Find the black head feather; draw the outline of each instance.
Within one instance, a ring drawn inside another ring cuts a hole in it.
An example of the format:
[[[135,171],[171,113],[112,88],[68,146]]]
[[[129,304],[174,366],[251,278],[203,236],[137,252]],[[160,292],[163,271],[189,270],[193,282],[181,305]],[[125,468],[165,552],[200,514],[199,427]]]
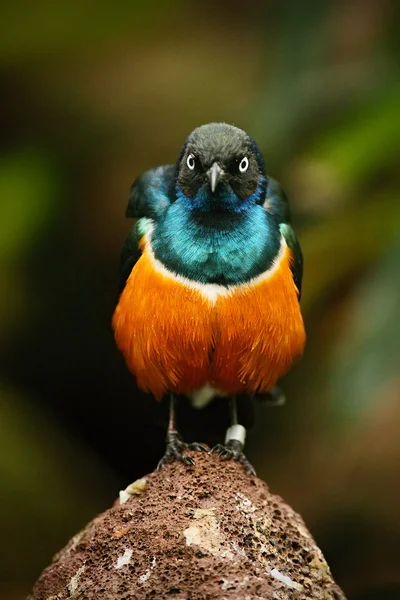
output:
[[[209,171],[215,162],[221,170],[220,185],[215,191],[216,195],[229,189],[241,201],[251,196],[265,179],[265,163],[261,152],[255,141],[239,128],[223,123],[210,123],[194,130],[187,139],[182,149],[176,165],[175,182],[187,198],[194,198],[199,191],[206,189],[211,195]],[[188,165],[188,159],[193,166],[192,170]],[[247,169],[243,169],[247,164]]]

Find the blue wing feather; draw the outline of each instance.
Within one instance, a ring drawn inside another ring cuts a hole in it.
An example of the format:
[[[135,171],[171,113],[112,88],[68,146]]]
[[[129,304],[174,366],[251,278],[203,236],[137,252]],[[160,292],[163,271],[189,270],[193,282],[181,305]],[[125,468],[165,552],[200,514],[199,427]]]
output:
[[[175,169],[175,165],[164,165],[148,170],[135,180],[131,188],[131,192],[126,212],[127,218],[137,218],[148,217],[156,220],[158,215],[170,204],[170,193],[173,183],[173,178]]]
[[[301,247],[294,231],[291,225],[291,215],[287,196],[280,184],[274,179],[269,176],[265,202],[264,206],[267,211],[274,216],[281,232],[293,253],[294,259],[291,268],[294,281],[299,292],[299,300],[301,295],[302,280],[303,274],[303,257]]]
[[[146,222],[150,219],[156,221],[159,216],[170,204],[170,192],[173,186],[173,181],[175,165],[164,165],[148,170],[135,180],[131,188],[131,192],[126,211],[126,217],[138,219],[131,229],[124,243],[121,255],[120,266],[120,292],[124,287],[132,269],[142,253],[139,248],[139,243],[146,227]]]

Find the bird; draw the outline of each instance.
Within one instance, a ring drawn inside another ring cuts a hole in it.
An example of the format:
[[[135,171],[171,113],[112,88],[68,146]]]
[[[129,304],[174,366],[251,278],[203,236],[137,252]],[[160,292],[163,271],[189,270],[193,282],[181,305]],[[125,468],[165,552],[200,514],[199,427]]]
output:
[[[220,457],[241,461],[249,473],[256,473],[244,453],[246,430],[238,421],[236,397],[243,394],[250,399],[254,396],[279,397],[277,382],[303,354],[306,337],[300,302],[303,268],[302,250],[292,225],[288,198],[279,183],[267,175],[264,157],[257,143],[243,129],[224,123],[209,123],[195,128],[186,139],[175,164],[159,166],[146,171],[132,183],[126,216],[135,220],[123,246],[120,265],[120,296],[111,320],[117,346],[141,389],[153,395],[157,401],[169,395],[169,419],[165,453],[158,466],[175,459],[189,465],[196,463],[186,450],[206,451],[206,447],[199,443],[185,444],[177,429],[176,408],[178,396],[186,396],[196,408],[203,408],[217,396],[229,399],[231,421],[224,442],[213,449]]]

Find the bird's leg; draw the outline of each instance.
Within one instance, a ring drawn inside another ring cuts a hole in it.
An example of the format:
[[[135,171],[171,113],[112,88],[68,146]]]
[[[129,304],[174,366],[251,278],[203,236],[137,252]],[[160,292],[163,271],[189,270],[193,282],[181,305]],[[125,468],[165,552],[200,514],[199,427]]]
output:
[[[252,475],[256,475],[254,468],[247,459],[243,451],[246,437],[246,428],[238,423],[237,408],[236,397],[232,396],[230,399],[230,416],[231,426],[226,430],[225,444],[219,444],[210,451],[213,453],[217,453],[218,456],[225,459],[233,459],[238,461],[244,465],[248,473]]]
[[[167,462],[174,460],[178,460],[189,466],[194,466],[196,461],[182,451],[187,450],[187,449],[207,452],[207,448],[198,443],[185,443],[178,432],[176,426],[175,410],[176,400],[175,395],[171,393],[170,397],[169,420],[166,439],[166,450],[163,457],[158,464],[158,468],[160,468]]]

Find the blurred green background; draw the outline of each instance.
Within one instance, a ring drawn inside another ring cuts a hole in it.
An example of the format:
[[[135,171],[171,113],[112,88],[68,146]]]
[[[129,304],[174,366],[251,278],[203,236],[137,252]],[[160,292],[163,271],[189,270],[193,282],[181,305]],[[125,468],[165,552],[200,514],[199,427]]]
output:
[[[0,309],[1,368],[0,377],[0,598],[21,600],[56,551],[95,514],[110,506],[121,488],[154,467],[162,451],[164,434],[155,401],[138,394],[114,345],[109,322],[117,297],[119,252],[130,223],[123,218],[131,182],[144,168],[175,161],[184,139],[195,126],[212,121],[225,121],[243,128],[256,139],[264,151],[268,172],[282,182],[291,200],[294,220],[305,254],[303,309],[309,335],[305,358],[283,382],[289,401],[282,410],[256,406],[256,425],[247,451],[259,474],[304,517],[331,565],[335,578],[352,600],[400,599],[400,435],[400,143],[399,14],[389,0],[274,2],[224,0],[220,2],[76,2],[71,2],[2,3],[0,14],[1,137],[0,142]]]

